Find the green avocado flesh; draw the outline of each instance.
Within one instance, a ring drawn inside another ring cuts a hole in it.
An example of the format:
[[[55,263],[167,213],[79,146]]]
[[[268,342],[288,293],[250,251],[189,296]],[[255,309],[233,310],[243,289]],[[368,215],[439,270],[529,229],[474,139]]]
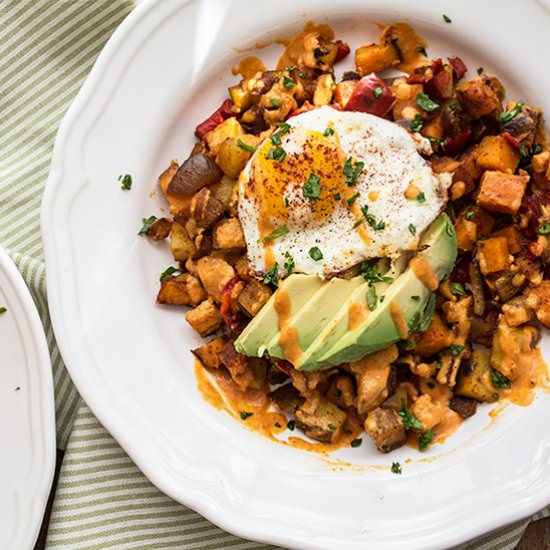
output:
[[[383,278],[392,277],[388,281],[369,282],[362,277],[324,281],[315,276],[294,274],[282,281],[278,290],[241,334],[235,343],[236,350],[246,355],[262,357],[265,353],[273,357],[285,359],[285,354],[279,342],[280,334],[275,303],[277,293],[286,291],[291,305],[290,318],[287,325],[295,328],[301,353],[293,362],[295,368],[304,371],[314,371],[358,360],[368,354],[386,347],[401,339],[392,314],[392,303],[399,308],[410,332],[426,328],[433,314],[435,295],[417,277],[411,267],[405,267],[407,256],[396,261]],[[441,214],[430,226],[421,239],[417,256],[424,257],[438,281],[446,279],[453,269],[457,254],[457,245],[453,226],[446,214]],[[363,313],[358,317],[351,312],[358,310]],[[376,306],[372,304],[376,296]]]

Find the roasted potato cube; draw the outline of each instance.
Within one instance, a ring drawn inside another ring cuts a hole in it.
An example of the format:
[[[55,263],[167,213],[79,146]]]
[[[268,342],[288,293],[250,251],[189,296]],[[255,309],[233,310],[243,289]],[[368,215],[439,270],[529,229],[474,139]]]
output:
[[[180,261],[185,261],[196,253],[196,249],[192,239],[189,236],[185,228],[176,222],[173,222],[171,228],[171,235],[170,246],[172,254],[175,260]]]
[[[422,432],[430,429],[442,421],[445,413],[445,409],[441,402],[436,401],[434,402],[428,394],[421,394],[414,402],[411,407],[411,411],[420,421],[423,426]]]
[[[517,327],[531,321],[534,315],[531,307],[527,305],[527,296],[521,295],[513,298],[504,304],[502,306],[502,312],[507,325],[511,327]],[[532,300],[530,304],[539,306],[538,300]],[[543,312],[543,309],[537,308],[537,311]],[[550,315],[548,315],[547,322],[550,322]]]
[[[507,269],[509,266],[509,256],[508,243],[505,237],[494,237],[478,242],[477,255],[481,272],[485,275]]]
[[[521,156],[520,152],[513,147],[503,136],[500,135],[496,136],[484,136],[476,151],[476,161],[479,167],[485,170],[493,170],[510,173],[514,173],[518,165]]]
[[[206,293],[199,280],[197,277],[189,273],[185,273],[176,277],[177,280],[181,280],[185,281],[185,282],[191,305],[195,306],[207,298]]]
[[[397,411],[391,408],[381,408],[379,407],[369,412],[364,424],[365,431],[371,436],[379,451],[386,453],[404,445],[406,441],[406,432],[402,421]]]
[[[234,138],[243,137],[244,131],[236,117],[230,117],[220,124],[214,129],[207,133],[204,138],[209,149],[213,155],[217,155],[217,154],[222,143],[228,138]]]
[[[149,238],[154,241],[158,241],[166,239],[170,235],[172,224],[171,220],[163,217],[156,220],[147,230],[145,234]]]
[[[189,207],[191,198],[189,196],[177,195],[170,193],[168,189],[171,181],[178,170],[179,166],[177,162],[173,160],[170,165],[159,177],[159,185],[163,194],[169,205],[171,214],[174,214]]]
[[[354,405],[357,394],[354,383],[351,377],[345,374],[334,377],[326,394],[327,398],[344,410],[352,408]]]
[[[316,407],[311,413],[311,407],[306,407],[308,401],[296,411],[296,421],[298,426],[304,431],[307,436],[322,442],[331,442],[341,434],[346,417],[346,413],[333,403],[324,398],[320,398]]]
[[[287,383],[270,392],[269,395],[276,407],[286,414],[294,414],[298,408],[302,405],[304,399],[299,392],[291,383]]]
[[[347,80],[341,82],[337,84],[334,90],[334,101],[338,104],[344,109],[353,93],[358,81],[352,80]]]
[[[529,179],[529,175],[513,175],[497,171],[486,171],[481,178],[479,194],[476,201],[478,205],[490,211],[499,212],[509,214],[516,214],[521,204],[525,189]]]
[[[388,44],[373,44],[357,48],[355,52],[355,63],[357,72],[362,76],[374,72],[378,73],[391,67],[399,63],[399,57],[397,49],[390,43]]]
[[[224,212],[224,205],[217,199],[216,199],[211,190],[207,188],[202,188],[199,192],[194,195],[191,202],[190,211],[191,216],[190,216],[198,228],[206,229],[210,227],[222,217]]]
[[[329,104],[331,102],[335,85],[334,79],[330,73],[326,73],[319,76],[316,81],[313,98],[313,104],[316,106],[321,106]]]
[[[247,134],[239,138],[227,138],[220,146],[216,158],[216,162],[226,176],[233,179],[237,178],[251,156],[253,151],[258,143],[258,137]],[[246,147],[251,147],[252,151],[247,150]],[[243,147],[238,143],[242,143]]]
[[[254,99],[251,91],[244,87],[242,81],[240,84],[230,87],[229,90],[230,95],[233,102],[233,106],[234,112],[239,113],[244,111],[249,108],[252,104]]]
[[[467,219],[463,217],[459,217],[455,224],[455,230],[458,249],[463,252],[471,252],[473,249],[477,240],[478,235],[477,230],[477,224],[473,221]]]
[[[228,370],[234,382],[238,385],[241,390],[245,390],[249,388],[254,388],[259,389],[265,386],[268,362],[264,359],[260,358],[251,358],[237,352],[234,346],[234,342],[229,340],[224,346],[219,356],[221,362]]]
[[[395,95],[396,100],[392,110],[394,120],[404,119],[411,121],[415,119],[416,115],[422,115],[423,112],[421,108],[416,102],[416,98],[423,89],[422,84],[411,84],[407,83],[405,78],[399,78],[394,81],[391,88]]]
[[[453,332],[443,322],[439,314],[435,313],[431,322],[426,332],[422,333],[416,342],[415,352],[422,356],[427,357],[434,355],[440,351],[449,347],[453,342]]]
[[[491,237],[502,237],[506,238],[508,245],[508,249],[511,254],[515,254],[519,253],[522,249],[521,238],[519,231],[515,225],[510,225],[491,234]]]
[[[550,281],[543,280],[540,285],[530,288],[527,295],[527,305],[534,310],[538,320],[545,326],[550,328]]]
[[[222,172],[211,157],[204,150],[198,150],[190,155],[179,168],[170,182],[168,186],[168,193],[178,195],[191,195],[203,187],[219,181],[222,176]]]
[[[159,290],[156,300],[158,304],[177,305],[190,305],[191,302],[185,281],[177,279],[173,277],[166,277],[163,281]]]
[[[236,180],[223,176],[221,180],[217,183],[210,186],[210,188],[214,196],[223,206],[226,211],[228,211],[231,202],[233,191],[236,186]]]
[[[211,334],[219,328],[222,322],[222,319],[218,309],[213,302],[212,299],[207,299],[193,309],[186,313],[185,318],[195,331],[196,330],[203,337]]]
[[[196,259],[199,259],[203,257],[211,254],[213,250],[213,244],[211,235],[204,233],[199,233],[194,240],[196,251],[193,257]]]
[[[213,230],[213,246],[217,249],[237,249],[246,247],[246,242],[240,221],[236,218],[226,218],[217,223]]]
[[[250,279],[245,286],[238,298],[238,304],[243,311],[252,317],[254,317],[270,298],[272,293],[271,289],[266,285],[263,284],[255,279]]]
[[[235,272],[231,265],[221,258],[217,258],[210,256],[202,257],[198,262],[198,275],[206,291],[215,301],[219,303],[221,299],[221,292],[228,282],[235,276]]]
[[[248,261],[246,254],[244,254],[235,261],[234,266],[238,276],[243,280],[247,280],[251,279],[252,273]]]
[[[462,82],[456,86],[456,94],[459,101],[466,112],[475,119],[487,115],[500,112],[502,109],[499,98],[488,81],[480,77],[473,80]]]
[[[226,342],[226,339],[222,337],[218,337],[195,349],[192,352],[202,364],[205,367],[214,369],[219,367],[221,365],[220,354]]]
[[[477,403],[475,400],[465,397],[455,396],[450,399],[449,408],[456,412],[464,419],[466,419],[474,415],[477,409]]]
[[[471,363],[468,368],[461,368],[455,389],[455,394],[480,401],[486,401],[491,402],[495,401],[495,391],[492,386],[490,379],[490,373],[489,356],[485,351],[479,350],[472,351]]]

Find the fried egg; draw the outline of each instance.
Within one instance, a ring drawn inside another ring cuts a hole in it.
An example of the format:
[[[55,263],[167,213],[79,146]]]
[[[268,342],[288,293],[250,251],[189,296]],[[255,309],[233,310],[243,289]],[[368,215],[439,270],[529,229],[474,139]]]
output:
[[[420,154],[432,152],[429,141],[417,134],[413,134],[391,121],[361,112],[343,112],[326,105],[292,117],[260,145],[241,173],[238,184],[239,199],[238,213],[246,239],[249,263],[258,273],[266,272],[277,263],[280,275],[292,268],[295,272],[327,276],[349,268],[365,259],[397,256],[403,251],[416,249],[422,233],[441,211],[447,199],[447,191],[451,179],[449,174],[434,174],[429,164]]]

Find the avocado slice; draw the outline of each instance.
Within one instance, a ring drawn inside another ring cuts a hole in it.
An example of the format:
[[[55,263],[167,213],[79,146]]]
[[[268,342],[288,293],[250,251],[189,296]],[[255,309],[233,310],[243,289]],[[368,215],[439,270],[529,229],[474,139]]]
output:
[[[410,332],[417,330],[430,321],[435,302],[433,293],[417,277],[410,265],[403,274],[384,290],[384,302],[368,315],[363,322],[353,329],[349,330],[330,347],[326,347],[326,342],[318,339],[312,343],[310,355],[317,358],[316,361],[303,361],[296,368],[303,370],[316,370],[358,360],[368,354],[386,347],[400,340],[401,338],[391,313],[392,305],[398,306]],[[426,260],[436,278],[441,281],[447,278],[453,269],[457,254],[456,237],[453,226],[446,214],[441,214],[430,226],[420,241],[420,252],[416,255]],[[320,355],[316,353],[316,348],[324,350]]]
[[[364,284],[365,280],[361,275],[348,280],[339,278],[334,278],[329,281],[324,282],[302,307],[293,315],[289,325],[295,328],[297,333],[299,346],[303,350],[307,349],[318,334],[319,327],[328,323],[334,316],[343,303],[359,286]],[[267,353],[272,357],[285,359],[285,355],[280,343],[280,332],[278,331],[272,338],[267,347]]]
[[[278,316],[274,304],[276,292],[253,319],[248,324],[235,342],[235,348],[240,353],[250,356],[263,357],[269,343],[279,332]],[[280,282],[277,292],[283,291],[288,292],[291,305],[292,313],[299,311],[301,307],[311,299],[323,283],[322,279],[315,275],[293,274]]]

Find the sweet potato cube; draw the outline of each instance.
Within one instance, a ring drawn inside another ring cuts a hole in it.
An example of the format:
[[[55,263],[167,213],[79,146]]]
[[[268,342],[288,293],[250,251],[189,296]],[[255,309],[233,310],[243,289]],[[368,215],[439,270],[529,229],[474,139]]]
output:
[[[272,293],[271,289],[269,287],[254,279],[251,279],[245,286],[241,293],[239,294],[238,301],[239,305],[246,313],[252,317],[254,317],[263,306],[269,299]]]
[[[422,356],[429,357],[449,347],[453,342],[453,336],[452,332],[443,322],[439,314],[435,313],[433,319],[426,332],[422,333],[416,344],[415,352]]]
[[[186,313],[185,318],[195,331],[196,330],[203,337],[213,333],[221,325],[222,321],[218,308],[214,305],[213,300],[209,299],[204,301],[195,308]]]
[[[187,286],[185,282],[176,280],[175,278],[168,277],[163,281],[157,296],[157,304],[178,305],[190,305],[190,298],[187,290]]]
[[[168,187],[171,181],[179,169],[179,165],[176,161],[172,160],[170,165],[159,177],[159,185],[163,194],[169,205],[171,213],[174,214],[185,209],[189,206],[192,197],[172,194],[168,192]]]
[[[455,230],[458,249],[463,252],[471,252],[473,249],[478,236],[477,229],[477,224],[473,221],[468,220],[464,218],[459,218],[455,224]]]
[[[215,249],[234,249],[245,248],[246,244],[243,231],[240,222],[237,218],[222,219],[214,228],[213,233],[213,244]]]
[[[481,178],[479,194],[477,198],[477,204],[482,207],[490,211],[499,212],[509,214],[516,214],[521,204],[525,189],[529,179],[529,175],[513,175],[497,171],[486,171]]]
[[[173,222],[171,228],[171,235],[170,246],[173,256],[176,261],[185,261],[193,255],[196,251],[195,245],[189,236],[185,228],[176,222]]]
[[[335,88],[334,91],[334,101],[338,104],[343,108],[345,108],[356,86],[358,81],[352,80],[341,81]]]
[[[199,360],[202,364],[204,366],[208,368],[217,368],[221,365],[220,354],[226,342],[226,339],[222,337],[218,337],[191,351]]]
[[[198,262],[198,275],[206,291],[216,302],[220,302],[221,298],[221,293],[226,284],[235,276],[235,272],[232,266],[223,259],[210,256],[202,257]]]
[[[476,157],[476,161],[479,167],[485,170],[495,170],[510,173],[514,173],[518,165],[520,158],[520,152],[513,147],[506,139],[499,135],[497,136],[487,136],[483,138],[477,149]]]
[[[399,62],[399,57],[396,48],[390,43],[388,44],[373,44],[366,46],[359,47],[355,53],[355,61],[357,72],[362,76],[374,72],[378,73],[395,65]]]
[[[227,138],[237,138],[243,135],[244,131],[240,124],[235,117],[230,117],[206,134],[204,139],[213,155],[217,155],[221,145]]]
[[[522,248],[521,239],[520,233],[515,225],[510,225],[506,227],[495,232],[490,236],[495,237],[505,237],[507,241],[508,245],[508,249],[511,254],[516,254],[520,252]]]
[[[504,237],[493,237],[486,240],[478,242],[478,246],[477,255],[481,272],[485,275],[503,270],[509,268],[509,252],[507,239]]]

